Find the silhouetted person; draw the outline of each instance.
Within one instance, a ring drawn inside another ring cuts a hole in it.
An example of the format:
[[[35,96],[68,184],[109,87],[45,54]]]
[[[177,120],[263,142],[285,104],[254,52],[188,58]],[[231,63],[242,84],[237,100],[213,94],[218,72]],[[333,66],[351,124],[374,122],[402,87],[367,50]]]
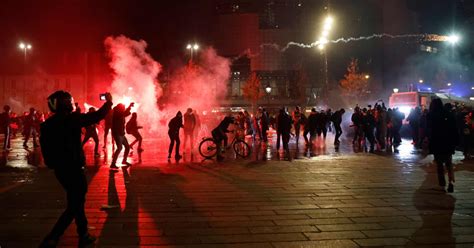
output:
[[[11,109],[9,105],[5,105],[4,107],[4,111],[0,116],[0,127],[4,136],[4,138],[3,149],[6,150],[10,149],[10,128],[11,120],[10,116],[11,112]]]
[[[363,114],[362,119],[362,125],[365,137],[369,142],[370,148],[369,152],[373,153],[374,152],[375,142],[374,130],[375,126],[375,118],[372,113],[372,111],[368,111],[365,107],[362,111]]]
[[[361,108],[357,106],[354,108],[354,112],[351,117],[352,125],[354,127],[354,131],[353,144],[357,144],[360,145],[360,142],[363,138],[362,116],[362,114],[360,109]]]
[[[264,142],[266,142],[268,141],[267,132],[269,129],[269,121],[270,123],[269,117],[267,111],[263,108],[259,108],[259,119],[261,131],[261,137]]]
[[[180,146],[180,141],[179,132],[180,128],[183,128],[183,121],[182,112],[178,111],[175,117],[171,119],[168,125],[169,128],[168,133],[170,140],[170,144],[169,148],[168,159],[170,159],[174,147],[175,145],[175,159],[178,160],[182,158],[182,157],[179,152]]]
[[[226,116],[220,123],[217,127],[212,130],[212,136],[216,144],[217,154],[217,159],[222,161],[224,157],[221,154],[222,150],[221,146],[223,141],[224,143],[224,148],[227,148],[227,144],[228,140],[227,134],[229,131],[228,129],[229,125],[234,123],[235,121],[234,117],[230,116]]]
[[[113,110],[110,110],[107,114],[104,120],[104,138],[103,142],[104,142],[103,148],[106,148],[107,144],[107,137],[112,128],[113,116]],[[112,138],[112,145],[113,143],[113,136]]]
[[[33,140],[33,145],[34,147],[38,147],[38,145],[36,141],[37,132],[37,128],[36,126],[37,122],[36,118],[36,111],[34,108],[30,108],[30,110],[29,114],[25,116],[23,129],[23,133],[25,137],[24,140],[23,146],[28,149],[28,147],[27,143],[30,137],[31,135]]]
[[[345,111],[342,107],[340,110],[335,112],[332,116],[331,119],[334,125],[335,132],[335,136],[334,145],[338,145],[340,144],[340,140],[339,139],[342,134],[342,130],[341,125],[342,121],[342,117],[345,112]]]
[[[137,143],[138,143],[138,147],[137,151],[139,152],[143,152],[142,145],[142,137],[140,133],[139,134],[139,129],[140,129],[144,128],[142,126],[138,126],[137,119],[137,113],[132,113],[132,115],[129,121],[127,122],[126,126],[126,130],[128,134],[132,135],[136,139],[130,144],[130,148],[133,149],[133,146]]]
[[[445,166],[448,173],[449,184],[448,187],[448,192],[453,192],[454,188],[453,182],[455,181],[452,163],[452,156],[455,152],[455,148],[458,143],[458,134],[454,115],[448,110],[444,108],[441,99],[435,97],[431,102],[427,118],[429,145],[429,152],[434,155],[434,159],[437,165],[437,169],[439,185],[444,188],[446,185],[446,180],[444,174]]]
[[[303,112],[302,114],[299,106],[296,106],[296,107],[292,114],[292,118],[294,129],[295,129],[296,143],[298,146],[299,141],[301,126],[302,125],[304,125],[304,117],[305,119]]]
[[[134,103],[130,103],[129,107],[126,110],[124,105],[121,103],[114,107],[113,112],[112,131],[112,135],[117,148],[113,155],[111,164],[110,169],[117,169],[116,162],[121,151],[123,146],[125,148],[122,163],[127,166],[130,166],[131,164],[127,162],[128,154],[129,156],[130,147],[128,141],[125,136],[125,117],[131,114],[131,109],[134,105]]]
[[[192,154],[194,147],[194,130],[196,127],[196,118],[191,108],[188,108],[185,114],[184,115],[184,125],[183,129],[184,131],[184,140],[183,149],[185,152],[187,142],[189,139],[191,152]]]
[[[383,106],[376,104],[375,110],[375,119],[376,123],[375,132],[375,137],[380,149],[385,149],[386,145],[385,139],[386,141],[387,125],[387,114],[384,107],[384,105],[382,102]]]
[[[57,91],[48,97],[48,106],[54,114],[41,125],[41,134],[40,139],[44,160],[46,165],[54,170],[56,177],[66,192],[67,196],[67,207],[51,231],[45,238],[39,247],[56,247],[58,241],[73,220],[75,220],[79,237],[79,245],[82,246],[95,242],[95,237],[89,235],[87,227],[88,224],[84,207],[86,198],[87,186],[86,178],[84,173],[85,159],[84,153],[81,144],[81,129],[98,122],[103,119],[112,105],[112,97],[108,92],[106,95],[106,102],[98,111],[84,114],[73,112],[72,96],[67,92],[61,91]]]
[[[93,139],[95,144],[94,147],[94,155],[95,157],[99,157],[100,155],[98,150],[99,148],[99,141],[98,134],[96,129],[97,123],[94,123],[89,126],[85,127],[85,135],[82,144],[83,147],[88,141],[91,137]],[[89,109],[89,113],[93,113],[96,111],[94,107],[90,107]]]
[[[312,108],[311,111],[310,115],[308,116],[307,121],[304,127],[304,133],[303,135],[307,146],[311,147],[316,134],[317,122],[317,114],[318,114],[315,108]],[[309,133],[310,137],[308,140],[307,136]]]
[[[402,142],[401,141],[400,131],[403,124],[403,120],[405,119],[405,114],[398,110],[400,109],[396,108],[395,108],[392,113],[392,126],[393,143],[394,145],[398,145]]]
[[[419,131],[420,125],[421,111],[419,107],[416,107],[410,111],[410,113],[407,118],[408,121],[411,129],[412,137],[412,142],[415,147],[419,147]]]
[[[277,133],[279,133],[280,134],[282,138],[283,146],[285,153],[289,160],[291,160],[291,158],[289,150],[289,145],[290,135],[292,123],[292,118],[287,112],[285,108],[281,108],[279,114],[277,118]],[[279,139],[277,139],[277,150],[279,150]]]

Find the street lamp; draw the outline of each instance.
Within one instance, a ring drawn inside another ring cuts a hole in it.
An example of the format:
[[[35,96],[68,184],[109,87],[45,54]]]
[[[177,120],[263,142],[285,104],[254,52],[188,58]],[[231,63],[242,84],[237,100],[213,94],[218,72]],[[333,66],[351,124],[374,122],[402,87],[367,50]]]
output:
[[[28,43],[26,43],[20,42],[18,47],[19,47],[20,50],[23,50],[24,54],[24,58],[26,62],[27,51],[32,49],[32,45]]]
[[[268,106],[270,103],[270,94],[272,90],[272,87],[269,85],[268,84],[265,88],[266,94],[267,92],[267,96]]]
[[[448,88],[449,87],[452,86],[452,83],[447,83]]]
[[[365,79],[368,79],[366,80],[370,79],[370,75],[366,74],[365,77]]]
[[[393,88],[393,92],[396,93],[400,92],[399,91],[399,89],[397,88]]]
[[[192,62],[193,58],[193,56],[194,52],[198,50],[199,49],[199,45],[195,43],[196,44],[187,44],[186,49],[190,50],[190,62]]]
[[[421,79],[419,81],[420,85],[422,83],[424,83],[424,81],[425,80]]]
[[[446,40],[448,42],[452,45],[453,45],[457,44],[460,40],[461,39],[459,35],[455,34],[451,34],[453,35],[449,35]]]

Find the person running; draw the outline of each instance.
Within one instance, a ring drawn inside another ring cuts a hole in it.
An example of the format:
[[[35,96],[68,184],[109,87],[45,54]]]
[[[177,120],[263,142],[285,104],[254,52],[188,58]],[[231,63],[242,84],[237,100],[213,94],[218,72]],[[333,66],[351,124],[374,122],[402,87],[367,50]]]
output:
[[[131,114],[131,109],[134,105],[133,101],[126,110],[125,106],[121,103],[114,107],[113,112],[112,131],[112,135],[117,148],[113,155],[112,160],[110,167],[112,169],[118,169],[116,162],[121,151],[123,146],[125,148],[123,157],[122,164],[126,166],[130,166],[131,165],[127,160],[130,151],[130,147],[128,142],[125,136],[125,118]]]
[[[304,132],[303,134],[306,144],[307,147],[312,148],[312,145],[316,135],[317,123],[317,116],[318,114],[316,109],[312,107],[310,115],[308,117],[304,127]],[[310,135],[309,139],[307,138],[308,134]]]
[[[10,148],[10,140],[11,136],[10,135],[11,131],[10,127],[11,121],[10,115],[11,113],[11,109],[9,105],[5,105],[4,107],[4,111],[0,116],[0,121],[2,133],[4,134],[4,138],[3,149],[5,150],[9,150]]]
[[[339,139],[342,134],[342,130],[341,125],[342,121],[342,117],[345,112],[345,111],[342,107],[340,110],[335,112],[331,117],[331,119],[333,123],[335,131],[335,136],[334,145],[337,146],[340,144],[340,140]]]
[[[196,119],[194,114],[192,108],[188,108],[185,114],[184,115],[184,122],[183,126],[184,134],[183,151],[185,151],[187,142],[189,139],[191,153],[193,153],[194,145],[194,132],[196,125]]]
[[[99,157],[100,155],[98,150],[99,148],[99,141],[98,134],[96,129],[97,123],[94,123],[86,127],[85,128],[85,135],[82,144],[83,147],[91,137],[93,139],[95,144],[94,149],[94,155],[95,157]],[[93,113],[97,110],[93,107],[90,107],[89,109],[89,113]]]
[[[235,121],[234,117],[230,116],[226,116],[220,123],[217,127],[212,130],[212,136],[216,144],[217,156],[217,160],[221,162],[224,158],[221,153],[222,153],[222,149],[221,147],[223,141],[224,143],[224,148],[227,148],[227,144],[228,140],[227,133],[230,131],[228,129],[229,125],[234,123]]]
[[[138,126],[137,119],[137,112],[133,113],[129,121],[127,122],[126,127],[126,132],[134,137],[135,137],[135,139],[130,145],[130,149],[133,149],[133,147],[137,142],[138,144],[138,148],[137,150],[139,153],[144,151],[142,148],[142,137],[140,133],[139,134],[139,129],[140,129],[144,128],[142,126]]]
[[[182,157],[179,152],[180,148],[180,141],[179,132],[180,128],[183,128],[183,121],[182,112],[178,111],[175,117],[171,119],[168,125],[169,128],[168,133],[170,140],[170,144],[169,148],[168,159],[171,159],[171,155],[174,147],[175,145],[175,158],[178,162]]]
[[[441,99],[436,98],[431,101],[427,118],[429,146],[429,153],[434,155],[434,161],[436,161],[439,186],[445,191],[446,181],[444,173],[446,168],[448,175],[449,184],[448,185],[448,192],[453,192],[455,179],[452,162],[452,156],[458,143],[459,138],[454,115],[448,110],[444,108]]]
[[[41,135],[40,140],[42,147],[42,152],[45,159],[45,163],[48,167],[53,168],[56,177],[65,191],[67,196],[67,207],[58,220],[48,235],[44,238],[39,247],[43,248],[56,247],[61,237],[74,219],[77,227],[77,233],[79,237],[79,248],[95,242],[96,238],[92,236],[88,233],[88,222],[85,213],[85,206],[86,194],[88,185],[84,171],[85,159],[84,153],[81,144],[81,128],[86,127],[98,122],[105,117],[112,105],[112,97],[108,92],[106,95],[106,101],[98,111],[85,114],[73,112],[72,96],[68,92],[62,91],[57,91],[48,97],[48,106],[54,114],[41,125]]]

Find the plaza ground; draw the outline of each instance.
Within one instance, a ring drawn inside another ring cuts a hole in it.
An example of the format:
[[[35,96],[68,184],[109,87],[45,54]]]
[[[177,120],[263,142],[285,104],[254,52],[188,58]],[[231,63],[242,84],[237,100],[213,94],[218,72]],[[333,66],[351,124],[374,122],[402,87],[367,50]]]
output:
[[[89,144],[85,149],[88,157],[87,174],[89,181],[86,208],[91,233],[99,237],[94,247],[281,247],[371,247],[375,246],[464,247],[472,248],[474,244],[474,162],[463,161],[459,154],[455,155],[456,173],[455,193],[451,194],[440,191],[437,186],[436,169],[431,157],[413,149],[407,140],[396,150],[371,154],[354,150],[346,140],[337,152],[328,140],[326,145],[319,144],[312,156],[292,146],[293,161],[280,160],[275,151],[258,145],[250,159],[235,159],[230,152],[222,163],[196,158],[191,161],[188,154],[180,163],[166,160],[165,145],[158,146],[146,141],[141,163],[115,172],[109,170],[107,162],[110,158],[110,147],[108,154],[96,160],[92,159],[92,148]],[[52,171],[43,166],[39,150],[21,148],[21,139],[14,139],[12,151],[3,154],[0,168],[0,247],[36,247],[51,228],[65,207],[65,196]],[[78,247],[74,223],[60,242],[60,247]],[[133,154],[131,161],[137,162],[137,154]]]

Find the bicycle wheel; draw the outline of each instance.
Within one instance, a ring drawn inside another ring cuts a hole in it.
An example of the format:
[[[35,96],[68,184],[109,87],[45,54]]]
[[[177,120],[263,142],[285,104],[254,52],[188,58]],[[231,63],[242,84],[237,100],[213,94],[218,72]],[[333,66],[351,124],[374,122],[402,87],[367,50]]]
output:
[[[209,159],[215,156],[216,156],[217,151],[217,147],[215,143],[213,138],[206,138],[202,140],[199,145],[199,152],[202,157]]]
[[[251,151],[250,147],[245,141],[241,140],[234,141],[233,148],[237,156],[239,156],[243,158],[248,158],[246,157],[250,156]]]

